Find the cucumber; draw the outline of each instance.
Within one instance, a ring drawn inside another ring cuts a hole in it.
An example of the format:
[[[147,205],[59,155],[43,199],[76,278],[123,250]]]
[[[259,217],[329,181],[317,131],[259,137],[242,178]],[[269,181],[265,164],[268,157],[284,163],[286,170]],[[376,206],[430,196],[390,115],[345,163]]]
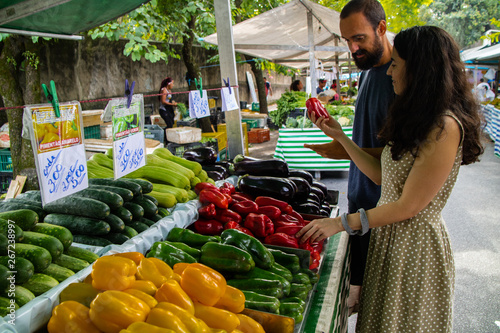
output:
[[[132,191],[134,196],[138,196],[142,194],[142,188],[139,184],[122,179],[115,180],[111,178],[92,178],[94,179],[89,179],[89,184],[92,185],[103,185],[119,187],[127,189],[131,191]]]
[[[25,305],[27,303],[35,298],[35,295],[29,290],[19,285],[16,285],[15,288],[14,297],[16,304],[17,304],[21,307]],[[16,281],[17,283],[17,279],[18,275],[16,275]]]
[[[152,220],[153,222],[157,222],[163,218],[161,215],[157,214],[156,215],[148,217],[148,219]]]
[[[124,201],[128,201],[132,200],[134,196],[132,191],[129,190],[124,188],[114,186],[102,185],[89,185],[89,188],[92,188],[106,190],[117,194],[121,196]]]
[[[127,225],[137,231],[137,233],[140,233],[148,229],[149,227],[149,226],[145,224],[138,221],[134,221],[132,222]]]
[[[138,235],[138,232],[134,229],[131,227],[126,225],[123,232],[122,233],[127,236],[127,237],[132,238]]]
[[[144,217],[143,217],[138,221],[145,224],[149,227],[156,223],[157,222],[155,222]]]
[[[143,198],[145,198],[149,200],[155,204],[155,206],[158,206],[158,200],[152,196],[147,194],[143,194]]]
[[[23,209],[28,209],[33,211],[37,214],[39,219],[41,220],[46,214],[45,210],[41,207],[30,204],[23,202],[2,201],[1,203],[0,201],[0,212],[5,212]]]
[[[102,247],[113,244],[110,241],[104,238],[95,236],[83,235],[74,235],[74,242],[77,243],[95,246],[99,246]]]
[[[49,251],[53,261],[57,259],[63,253],[64,249],[63,244],[56,237],[48,235],[41,233],[26,231],[24,233],[24,237],[22,243],[34,245],[42,247]]]
[[[8,240],[6,236],[2,234],[0,234],[0,255],[7,255],[8,251],[8,247],[9,245]]]
[[[73,257],[70,256],[65,254],[62,254],[58,259],[54,261],[54,263],[65,268],[72,270],[73,272],[77,272],[85,268],[90,265],[87,261]]]
[[[133,219],[132,213],[127,209],[123,207],[119,207],[118,209],[113,210],[113,212],[112,213],[118,217],[126,224],[132,221]]]
[[[23,231],[27,231],[33,228],[39,220],[39,216],[35,211],[27,209],[18,209],[16,210],[8,211],[0,213],[0,218],[2,219],[15,221],[15,222]]]
[[[92,218],[74,215],[53,213],[54,214],[49,214],[45,217],[44,222],[65,227],[69,230],[74,234],[91,235],[98,235],[96,236],[107,234],[110,230],[110,225],[104,221]]]
[[[32,229],[31,231],[48,235],[55,237],[62,243],[65,250],[67,250],[71,245],[73,241],[73,236],[70,230],[65,227],[53,224],[45,223],[37,223]]]
[[[28,199],[24,198],[11,198],[9,199],[5,199],[4,202],[7,203],[23,203],[35,206],[35,207],[42,208],[42,203],[38,201]]]
[[[100,257],[95,253],[89,250],[82,248],[74,246],[71,246],[63,253],[70,256],[76,258],[87,261],[90,265],[91,264]]]
[[[162,216],[160,217],[165,217],[170,215],[170,213],[167,208],[162,207],[158,207],[158,215]]]
[[[16,243],[15,249],[16,257],[20,257],[24,258],[28,260],[32,263],[34,267],[34,271],[37,273],[41,272],[47,268],[50,264],[52,262],[52,258],[48,250],[42,247],[34,245],[21,243]]]
[[[24,258],[19,257],[12,259],[7,256],[0,256],[0,264],[8,268],[12,271],[16,271],[16,284],[20,284],[24,283],[29,280],[34,273],[34,267],[32,263],[28,260]]]
[[[0,219],[0,233],[7,237],[8,239],[12,239],[12,238],[17,242],[21,241],[23,239],[24,235],[24,231],[18,226],[14,223],[3,219]]]
[[[135,203],[139,205],[143,208],[144,212],[144,216],[147,217],[156,215],[158,212],[158,208],[153,202],[146,198],[142,197],[134,197],[134,198],[131,203]]]
[[[62,282],[76,273],[71,270],[53,263],[46,268],[42,273],[52,277],[58,281],[58,282]]]
[[[104,236],[103,237],[108,240],[114,244],[122,244],[126,241],[130,239],[129,237],[122,233],[118,232],[111,232]]]
[[[96,219],[100,219],[104,218],[109,215],[110,209],[108,205],[102,202],[95,199],[80,197],[67,196],[48,203],[44,206],[44,210],[49,213],[68,214],[93,218]]]
[[[60,283],[55,279],[47,275],[39,273],[35,273],[30,280],[23,284],[22,286],[32,292],[36,297],[48,291],[58,285]]]
[[[30,190],[23,193],[18,194],[16,197],[17,198],[27,199],[28,200],[38,202],[42,202],[41,192],[38,190]]]
[[[128,202],[124,203],[123,207],[130,211],[133,217],[133,220],[140,220],[140,218],[144,216],[144,211],[143,207],[133,202]]]
[[[113,232],[119,232],[123,231],[125,225],[122,219],[115,215],[115,214],[111,214],[105,218],[104,221],[110,225],[110,231]]]
[[[2,294],[9,288],[10,284],[10,279],[12,275],[11,271],[6,266],[2,265],[0,265],[0,291]]]
[[[127,181],[133,182],[141,186],[142,190],[142,194],[145,194],[151,192],[153,189],[153,185],[150,181],[143,179],[129,178],[131,179],[127,179]]]
[[[93,188],[89,187],[71,195],[78,197],[84,197],[94,199],[102,202],[108,205],[110,209],[118,208],[118,207],[122,206],[124,201],[122,197],[116,193],[102,189]]]

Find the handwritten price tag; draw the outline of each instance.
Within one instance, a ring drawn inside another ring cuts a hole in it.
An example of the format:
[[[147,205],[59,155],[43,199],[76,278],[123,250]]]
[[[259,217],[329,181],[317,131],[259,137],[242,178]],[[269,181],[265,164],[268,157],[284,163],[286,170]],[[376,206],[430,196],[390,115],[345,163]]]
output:
[[[119,178],[131,172],[136,170],[145,165],[145,156],[144,133],[142,131],[130,136],[126,137],[122,139],[114,141],[114,173],[115,179]]]
[[[231,93],[229,92],[229,88],[225,87],[226,88],[222,88],[221,92],[222,98],[222,111],[228,111],[235,110],[239,109],[239,105],[237,104],[234,92],[234,87],[231,91]]]
[[[208,104],[207,94],[205,90],[203,90],[203,98],[198,90],[194,90],[189,92],[189,108],[190,106],[189,113],[191,118],[201,118],[205,117],[210,116],[210,112]]]

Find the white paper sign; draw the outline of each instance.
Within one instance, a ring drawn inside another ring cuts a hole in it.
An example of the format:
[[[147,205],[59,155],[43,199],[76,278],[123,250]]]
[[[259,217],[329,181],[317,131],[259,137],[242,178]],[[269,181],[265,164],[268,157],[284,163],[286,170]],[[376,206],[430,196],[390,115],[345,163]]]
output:
[[[231,94],[228,87],[224,87],[221,91],[222,101],[222,111],[228,111],[239,109],[239,105],[236,101],[234,90],[234,88],[231,89]]]
[[[115,178],[119,178],[145,165],[144,131],[141,131],[132,136],[128,136],[122,139],[114,141],[113,151],[114,163],[114,170]]]
[[[192,90],[189,94],[189,113],[191,118],[201,118],[205,117],[210,116],[210,111],[208,103],[207,94],[206,90],[203,90],[203,98],[198,90]]]

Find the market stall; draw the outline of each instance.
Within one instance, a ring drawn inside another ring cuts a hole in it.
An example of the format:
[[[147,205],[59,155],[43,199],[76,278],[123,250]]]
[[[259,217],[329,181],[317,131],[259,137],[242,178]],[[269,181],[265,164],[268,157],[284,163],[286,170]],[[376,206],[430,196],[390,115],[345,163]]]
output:
[[[495,147],[494,152],[497,157],[500,157],[500,110],[492,105],[482,105],[482,110],[485,122],[484,131],[491,139],[491,140],[495,142]]]

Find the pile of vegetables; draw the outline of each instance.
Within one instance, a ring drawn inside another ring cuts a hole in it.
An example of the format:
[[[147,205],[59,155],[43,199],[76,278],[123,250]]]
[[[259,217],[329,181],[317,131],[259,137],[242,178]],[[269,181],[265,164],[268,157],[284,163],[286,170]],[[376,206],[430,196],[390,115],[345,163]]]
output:
[[[207,176],[215,181],[222,180],[229,176],[229,170],[231,167],[230,163],[226,162],[217,162],[218,157],[217,153],[214,148],[205,146],[206,147],[202,147],[192,148],[184,151],[183,156],[187,160],[196,162],[201,164],[202,169],[207,173]]]
[[[314,127],[312,122],[309,118],[302,116],[298,116],[295,118],[291,117],[287,118],[285,125],[286,128],[310,128]]]
[[[295,110],[297,108],[304,107],[306,100],[306,92],[301,92],[292,91],[283,93],[277,101],[277,109],[269,112],[269,116],[271,120],[276,126],[281,127],[286,121],[291,111]]]
[[[348,106],[342,105],[335,106],[333,105],[326,105],[325,107],[329,114],[335,119],[343,126],[352,126],[354,119],[354,109]]]
[[[153,257],[146,258],[140,252],[127,252],[99,258],[94,262],[92,272],[83,283],[71,283],[60,295],[60,304],[53,309],[52,316],[47,325],[48,333],[63,332],[70,321],[73,331],[86,332],[120,332],[124,333],[143,332],[191,332],[210,333],[220,329],[226,332],[264,333],[263,327],[251,318],[240,313],[245,308],[245,297],[242,291],[227,284],[223,275],[208,266],[198,263],[179,263],[172,267],[163,261]]]

